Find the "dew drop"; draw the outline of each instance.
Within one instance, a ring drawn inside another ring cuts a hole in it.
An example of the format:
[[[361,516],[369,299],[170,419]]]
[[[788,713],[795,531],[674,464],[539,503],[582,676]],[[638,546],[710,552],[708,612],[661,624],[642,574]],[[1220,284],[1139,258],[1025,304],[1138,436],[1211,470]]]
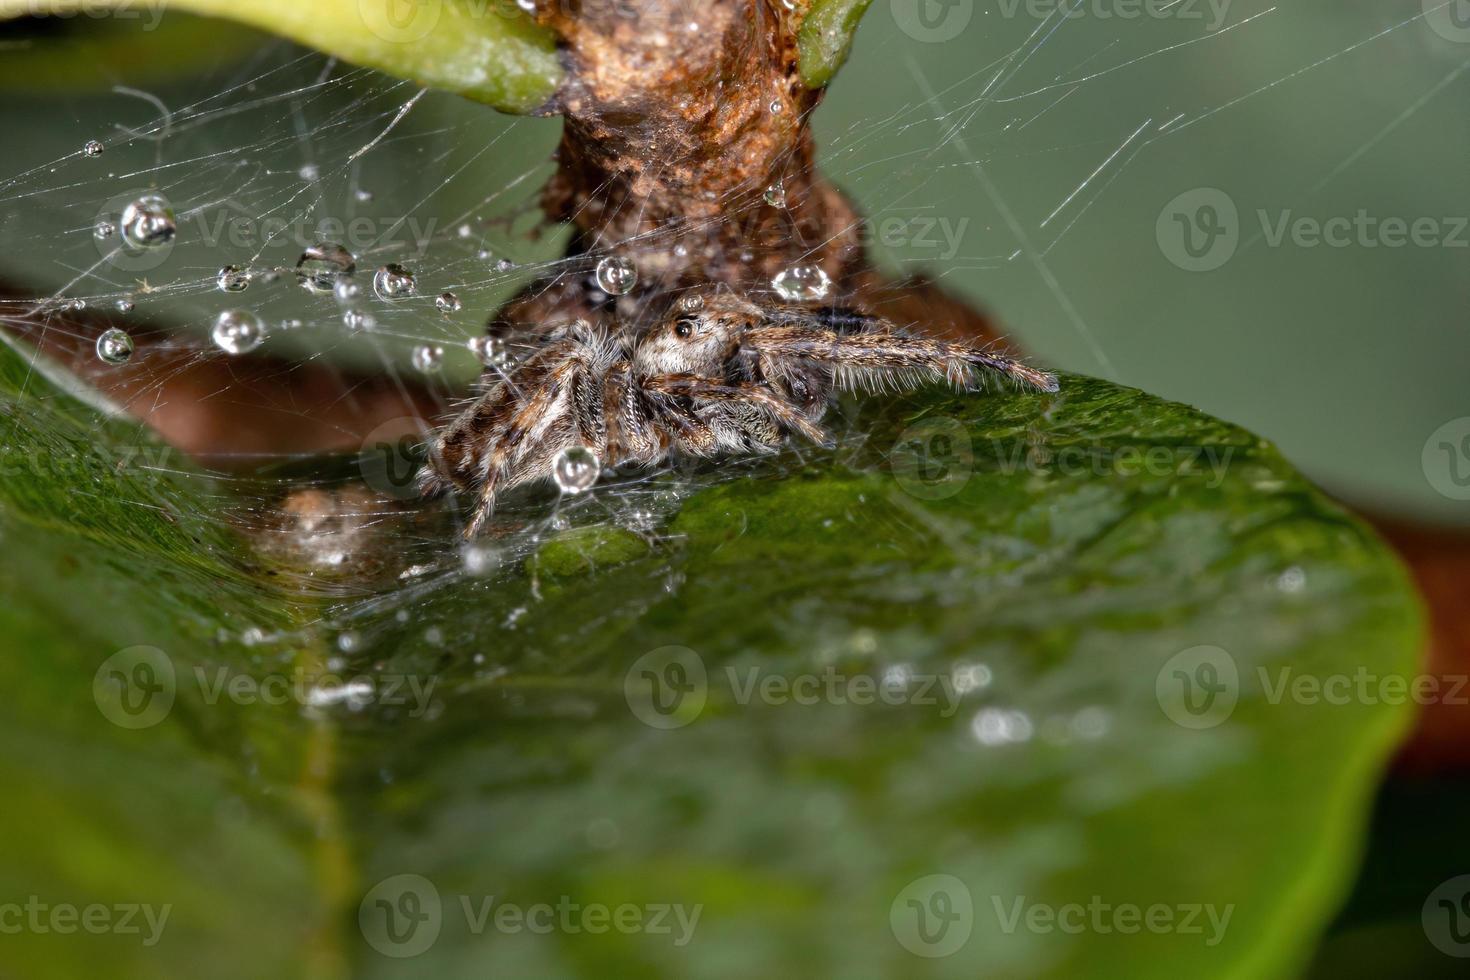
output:
[[[296,265],[296,273],[301,286],[310,292],[321,295],[331,293],[339,280],[352,275],[356,269],[354,256],[340,244],[327,242],[313,245],[303,252]]]
[[[103,362],[114,366],[126,363],[134,353],[134,341],[124,330],[112,328],[103,332],[98,338],[96,344],[96,354]]]
[[[781,114],[784,110],[784,104],[778,99],[771,101],[769,108],[772,114]]]
[[[361,288],[358,283],[350,279],[343,278],[338,280],[333,287],[333,293],[338,302],[345,306],[355,302],[361,297]]]
[[[371,191],[364,189],[359,189],[354,192],[355,200],[361,203],[371,203],[374,199],[374,195]]]
[[[374,330],[377,325],[376,318],[370,313],[357,309],[348,309],[342,313],[342,322],[349,331],[362,332]]]
[[[566,449],[559,453],[554,462],[553,471],[555,482],[562,492],[569,495],[580,494],[592,488],[600,474],[600,465],[594,455],[586,447],[577,446]]]
[[[105,241],[114,237],[117,233],[117,226],[107,219],[100,219],[94,226],[93,231],[94,237],[99,241]]]
[[[279,329],[283,331],[291,331],[301,329],[304,325],[302,320],[294,318],[288,318],[282,320],[279,324]]]
[[[484,366],[504,368],[510,363],[508,347],[504,339],[496,336],[482,335],[470,339],[467,345],[469,349]]]
[[[766,203],[774,207],[784,209],[787,205],[786,192],[783,181],[779,180],[766,188],[763,197]]]
[[[637,268],[631,260],[621,257],[607,257],[598,262],[596,269],[596,280],[599,288],[608,294],[614,296],[626,295],[637,283]]]
[[[462,558],[464,570],[472,576],[483,576],[494,572],[500,564],[500,557],[497,551],[490,546],[479,544],[469,544],[462,550]]]
[[[495,263],[494,267],[496,271],[503,273],[507,273],[516,269],[517,267],[513,261],[507,258],[500,258]]]
[[[243,291],[248,288],[250,281],[249,273],[237,266],[230,265],[219,269],[216,280],[217,286],[220,291],[233,293]]]
[[[135,303],[130,299],[124,298],[116,301],[115,306],[116,311],[124,314],[133,312],[135,308]]]
[[[415,369],[423,373],[430,373],[438,371],[442,367],[443,357],[443,348],[438,345],[417,345],[412,354],[412,362]]]
[[[84,146],[83,151],[86,156],[94,158],[100,156],[104,150],[103,144],[99,141],[95,140],[90,140]]]
[[[386,301],[392,301],[413,295],[416,285],[414,274],[399,264],[386,264],[374,273],[373,284],[374,291],[379,298]]]
[[[141,197],[126,206],[120,220],[120,228],[124,241],[131,247],[137,249],[154,249],[170,244],[176,236],[177,227],[173,209],[162,196],[149,194]]]
[[[696,313],[704,309],[705,303],[703,295],[699,293],[689,293],[681,298],[678,305],[680,310],[687,313]]]
[[[783,299],[795,302],[808,302],[824,299],[830,291],[831,281],[826,272],[817,265],[795,265],[784,270],[772,279],[772,286]]]
[[[462,303],[458,296],[452,292],[444,292],[437,297],[435,301],[435,305],[438,310],[445,313],[453,313],[462,310]]]
[[[266,333],[265,327],[259,318],[251,312],[239,310],[228,310],[220,313],[215,322],[212,333],[213,342],[225,352],[235,355],[248,353],[256,349],[263,343]]]
[[[320,168],[315,164],[305,164],[298,170],[298,175],[303,181],[314,182],[320,178]]]

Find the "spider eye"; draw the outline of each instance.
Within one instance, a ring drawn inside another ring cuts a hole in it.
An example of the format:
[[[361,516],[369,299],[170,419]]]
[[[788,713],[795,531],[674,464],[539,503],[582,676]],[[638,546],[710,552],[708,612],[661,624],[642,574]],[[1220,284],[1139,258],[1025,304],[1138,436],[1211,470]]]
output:
[[[695,322],[691,319],[685,318],[677,321],[674,328],[675,335],[681,338],[688,338],[695,332]]]

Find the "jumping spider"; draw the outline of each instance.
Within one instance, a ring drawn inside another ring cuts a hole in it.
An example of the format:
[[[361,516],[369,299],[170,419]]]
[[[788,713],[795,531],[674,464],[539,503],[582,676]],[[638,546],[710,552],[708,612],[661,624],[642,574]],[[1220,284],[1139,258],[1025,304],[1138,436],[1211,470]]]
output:
[[[666,317],[644,330],[613,331],[578,321],[551,334],[540,347],[489,388],[434,439],[420,485],[427,495],[455,488],[478,497],[465,537],[474,537],[492,511],[497,495],[518,485],[550,477],[559,453],[582,445],[604,466],[629,462],[653,466],[673,453],[698,457],[774,452],[789,432],[820,443],[827,440],[820,423],[838,389],[909,388],[939,380],[970,390],[986,373],[1044,391],[1057,391],[1056,377],[989,350],[905,333],[885,320],[849,310],[764,307],[726,291],[688,294]]]

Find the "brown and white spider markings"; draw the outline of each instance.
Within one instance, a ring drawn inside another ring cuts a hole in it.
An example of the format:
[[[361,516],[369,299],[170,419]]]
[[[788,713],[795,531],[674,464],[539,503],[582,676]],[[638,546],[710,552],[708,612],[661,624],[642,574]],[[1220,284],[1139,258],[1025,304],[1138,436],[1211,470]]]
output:
[[[774,452],[788,433],[822,443],[827,437],[819,425],[837,390],[907,388],[940,381],[971,390],[987,375],[1045,391],[1057,391],[1056,377],[991,350],[907,333],[884,320],[848,310],[763,307],[725,290],[687,295],[667,316],[643,331],[613,332],[580,321],[551,333],[542,346],[490,387],[433,440],[420,486],[430,496],[452,488],[477,495],[465,537],[475,536],[491,513],[498,494],[524,483],[550,478],[559,453],[582,445],[604,466],[633,463],[653,466],[674,454],[697,457]]]

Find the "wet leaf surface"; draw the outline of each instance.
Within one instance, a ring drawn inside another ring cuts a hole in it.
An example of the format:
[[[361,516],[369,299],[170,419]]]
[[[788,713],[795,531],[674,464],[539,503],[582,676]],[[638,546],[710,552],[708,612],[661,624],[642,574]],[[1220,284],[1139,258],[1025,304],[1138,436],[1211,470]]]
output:
[[[13,706],[0,717],[5,786],[3,892],[50,903],[170,906],[161,935],[27,929],[0,944],[0,969],[29,976],[753,976],[1277,976],[1301,966],[1351,876],[1367,798],[1412,706],[1368,698],[1313,704],[1279,691],[1282,676],[1409,675],[1419,644],[1419,613],[1402,571],[1368,530],[1303,482],[1268,445],[1232,426],[1126,388],[1070,376],[1057,396],[931,394],[845,405],[836,449],[791,451],[769,460],[619,478],[576,500],[511,500],[491,537],[465,556],[451,514],[387,502],[323,463],[310,478],[231,480],[200,474],[122,420],[104,421],[6,350],[0,353],[3,670]]]

